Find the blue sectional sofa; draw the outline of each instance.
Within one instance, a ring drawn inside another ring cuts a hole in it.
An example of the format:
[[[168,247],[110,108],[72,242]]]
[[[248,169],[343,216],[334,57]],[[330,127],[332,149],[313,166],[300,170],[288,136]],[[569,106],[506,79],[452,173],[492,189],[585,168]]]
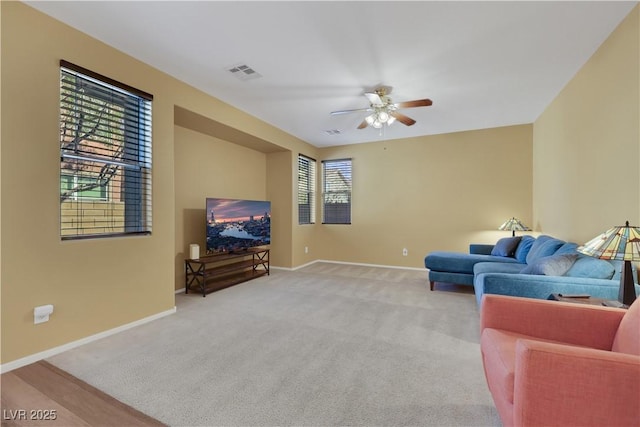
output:
[[[478,305],[481,303],[482,295],[486,293],[546,299],[553,293],[570,294],[586,294],[596,297],[616,300],[618,293],[622,262],[600,260],[577,253],[577,244],[545,235],[536,238],[529,236],[518,236],[501,239],[494,245],[476,244],[470,245],[469,254],[450,252],[432,252],[425,257],[425,266],[429,271],[430,287],[433,291],[436,282],[446,282],[473,286]],[[640,292],[640,288],[636,283],[636,293]]]

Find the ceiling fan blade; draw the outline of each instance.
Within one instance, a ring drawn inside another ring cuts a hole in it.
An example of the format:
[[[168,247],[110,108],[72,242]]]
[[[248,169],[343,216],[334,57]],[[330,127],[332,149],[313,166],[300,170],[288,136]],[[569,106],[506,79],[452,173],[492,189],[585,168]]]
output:
[[[356,112],[366,111],[369,112],[374,110],[371,108],[362,108],[360,109],[342,110],[334,111],[329,114],[334,115],[346,114]]]
[[[384,105],[384,103],[381,97],[376,93],[369,92],[365,92],[364,94],[368,99],[371,105],[374,106],[380,106]]]
[[[411,108],[416,107],[431,106],[433,102],[429,99],[422,99],[420,100],[416,100],[397,103],[394,105],[398,108]]]
[[[367,127],[368,125],[367,121],[365,120],[364,119],[357,128],[358,129],[363,129]]]
[[[410,126],[416,123],[417,122],[413,119],[396,111],[388,113],[390,114],[390,115],[400,122],[406,125],[406,126]]]

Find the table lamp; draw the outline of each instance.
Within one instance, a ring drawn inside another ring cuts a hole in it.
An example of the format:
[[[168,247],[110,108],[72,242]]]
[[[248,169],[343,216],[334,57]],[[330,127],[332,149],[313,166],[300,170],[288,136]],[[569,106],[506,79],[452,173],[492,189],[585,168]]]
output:
[[[627,220],[625,226],[617,226],[612,228],[581,246],[577,250],[581,253],[604,260],[620,260],[624,262],[624,267],[621,273],[618,301],[625,305],[630,306],[636,298],[631,261],[640,261],[640,228],[634,226],[630,226]]]
[[[531,229],[527,226],[522,223],[518,218],[512,217],[501,225],[498,229],[499,230],[503,231],[507,230],[512,231],[512,236],[515,236],[515,231],[530,231]]]

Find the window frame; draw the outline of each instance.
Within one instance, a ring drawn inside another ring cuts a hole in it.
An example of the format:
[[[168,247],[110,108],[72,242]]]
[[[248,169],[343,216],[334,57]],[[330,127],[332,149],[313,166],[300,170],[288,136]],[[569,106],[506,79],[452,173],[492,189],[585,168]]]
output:
[[[60,137],[59,141],[60,157],[60,236],[62,240],[74,240],[92,238],[104,238],[137,235],[151,235],[152,228],[152,95],[64,60],[60,60],[60,121]],[[70,178],[74,183],[95,181],[98,186],[83,189],[79,186],[69,189],[64,187]],[[103,213],[92,220],[86,212],[96,208],[95,203],[104,204],[99,207]],[[106,192],[106,198],[93,197],[81,194],[92,191]],[[119,209],[112,198],[111,189],[117,192]]]
[[[311,225],[316,223],[316,172],[316,160],[308,156],[299,153],[298,158],[298,179],[297,183],[298,193],[298,225]],[[308,215],[308,221],[303,220],[304,217],[303,212]],[[309,203],[302,203],[302,199],[306,199]],[[303,165],[305,162],[307,165],[306,171],[303,166]],[[306,175],[306,179],[302,178]]]
[[[342,158],[338,159],[322,160],[322,224],[350,225],[352,222],[352,202],[353,180],[353,163],[351,158]],[[344,198],[348,199],[346,203],[332,202],[328,202],[329,198],[335,199]],[[337,171],[337,177],[328,177],[328,172]],[[348,187],[347,189],[339,189],[340,182]],[[336,205],[345,205],[342,210]],[[330,210],[326,209],[329,207],[333,208]]]

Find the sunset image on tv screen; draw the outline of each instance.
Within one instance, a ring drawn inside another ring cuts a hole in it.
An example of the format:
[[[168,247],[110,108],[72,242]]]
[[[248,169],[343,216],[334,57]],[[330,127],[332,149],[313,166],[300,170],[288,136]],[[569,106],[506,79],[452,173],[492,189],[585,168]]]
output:
[[[206,245],[207,253],[218,252],[231,252],[245,250],[251,247],[270,245],[271,203],[267,201],[261,201],[217,198],[206,198]]]

